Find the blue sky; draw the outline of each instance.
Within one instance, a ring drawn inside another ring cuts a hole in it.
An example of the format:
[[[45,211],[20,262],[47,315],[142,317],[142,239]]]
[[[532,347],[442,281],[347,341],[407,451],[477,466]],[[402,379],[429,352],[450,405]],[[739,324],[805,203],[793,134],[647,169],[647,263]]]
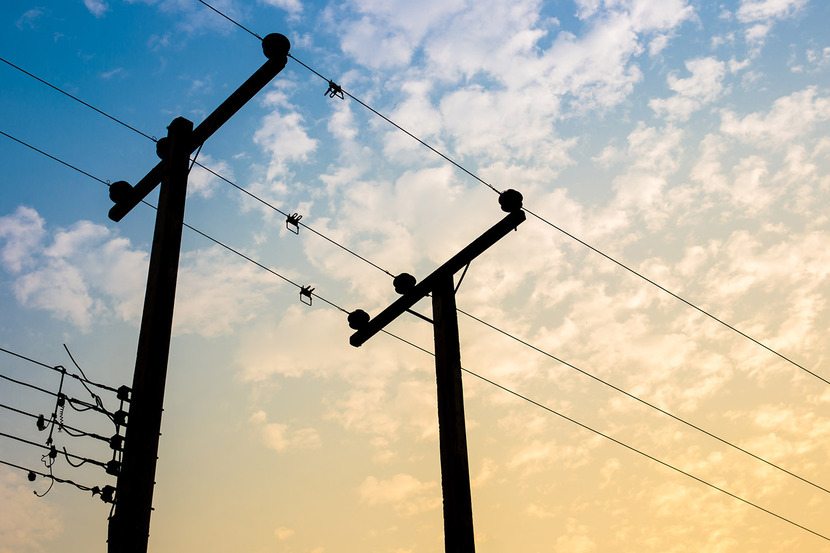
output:
[[[218,0],[213,4],[261,35],[277,31],[291,38],[292,54],[501,190],[518,188],[533,211],[827,379],[830,278],[828,203],[830,196],[830,43],[825,29],[830,5],[816,0],[578,0],[386,1]],[[296,288],[193,233],[185,232],[151,538],[151,551],[249,552],[424,551],[441,547],[440,483],[432,358],[384,335],[351,349],[344,314],[316,299],[312,307],[302,305]],[[472,265],[458,294],[459,307],[511,334],[817,483],[830,450],[830,394],[826,384],[702,315],[533,217]],[[503,215],[492,191],[349,99],[326,98],[326,83],[291,59],[285,70],[203,147],[199,161],[393,274],[405,271],[422,278]],[[827,551],[826,541],[682,476],[471,377],[464,379],[478,551]],[[119,223],[109,222],[106,186],[0,136],[0,345],[51,364],[68,364],[65,342],[91,379],[118,386],[131,380],[154,214],[140,206]],[[258,41],[194,0],[4,2],[0,56],[152,136],[161,137],[171,119],[181,115],[198,123],[264,61]],[[826,495],[671,420],[464,316],[460,319],[464,366],[826,536]],[[395,299],[389,276],[307,230],[288,233],[282,216],[196,168],[189,183],[188,222],[344,308],[377,312]],[[136,181],[157,162],[152,142],[0,63],[0,129],[102,179]],[[0,469],[0,552],[104,551],[108,507],[65,485],[37,499],[46,484],[11,469]],[[48,399],[2,383],[0,402],[38,412],[51,411]],[[54,387],[53,375],[6,355],[0,373]],[[415,318],[398,320],[390,330],[431,350],[431,328]],[[3,440],[0,458],[34,468],[41,465],[37,450]],[[28,419],[0,410],[0,430],[44,441]],[[92,485],[108,482],[97,467],[72,468],[61,461],[55,473]],[[94,416],[67,412],[68,422],[108,431]],[[98,445],[70,439],[67,448],[106,457]]]

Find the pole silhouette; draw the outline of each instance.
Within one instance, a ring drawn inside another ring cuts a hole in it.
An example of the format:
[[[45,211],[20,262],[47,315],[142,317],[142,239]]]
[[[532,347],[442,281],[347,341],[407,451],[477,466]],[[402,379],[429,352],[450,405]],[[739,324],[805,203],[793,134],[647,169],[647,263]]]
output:
[[[499,204],[509,214],[489,229],[419,283],[412,275],[404,273],[394,278],[395,290],[403,295],[372,319],[364,310],[353,311],[348,318],[350,327],[357,331],[349,338],[352,346],[359,347],[403,313],[408,312],[432,323],[434,332],[440,457],[444,523],[445,553],[474,553],[475,546],[461,371],[460,344],[455,296],[457,287],[454,282],[454,274],[463,268],[462,279],[470,262],[513,230],[526,219],[522,206],[522,196],[516,190],[507,190],[499,195]],[[433,320],[411,310],[416,302],[432,294]]]
[[[157,142],[157,152],[161,160],[134,187],[123,181],[112,183],[109,197],[116,203],[109,211],[110,220],[119,221],[150,193],[161,182],[160,192],[133,381],[131,403],[127,423],[122,464],[116,488],[114,513],[109,522],[108,535],[108,553],[146,553],[147,549],[167,370],[184,215],[187,183],[190,166],[190,155],[277,75],[285,67],[290,44],[285,35],[269,34],[261,42],[267,60],[262,66],[194,129],[192,122],[180,117],[173,120],[168,128],[168,136]]]

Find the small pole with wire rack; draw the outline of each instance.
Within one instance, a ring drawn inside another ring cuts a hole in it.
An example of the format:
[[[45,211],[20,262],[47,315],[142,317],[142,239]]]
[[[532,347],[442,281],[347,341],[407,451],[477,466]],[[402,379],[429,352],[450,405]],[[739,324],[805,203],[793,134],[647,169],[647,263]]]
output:
[[[445,549],[446,553],[474,553],[475,546],[461,371],[460,345],[455,294],[470,263],[477,257],[527,219],[522,208],[522,195],[514,190],[507,190],[499,195],[499,204],[509,214],[489,229],[419,283],[411,274],[403,273],[394,278],[395,290],[402,296],[372,319],[363,309],[350,312],[348,319],[350,327],[356,331],[350,338],[350,344],[358,348],[403,313],[408,312],[433,324],[435,348],[440,459],[443,502]],[[411,309],[417,302],[431,294],[434,318],[430,319]],[[463,270],[458,284],[454,284],[454,274]]]
[[[133,379],[131,404],[126,427],[122,468],[117,481],[114,512],[108,523],[108,553],[147,553],[166,375],[167,371],[186,196],[191,154],[199,151],[204,142],[261,90],[286,66],[290,42],[282,34],[271,34],[262,39],[262,48],[267,60],[261,67],[195,128],[191,122],[181,117],[174,119],[168,128],[168,136],[157,142],[157,153],[162,160],[134,186],[122,181],[112,183],[109,196],[115,204],[109,211],[110,220],[119,221],[161,183],[158,207]]]

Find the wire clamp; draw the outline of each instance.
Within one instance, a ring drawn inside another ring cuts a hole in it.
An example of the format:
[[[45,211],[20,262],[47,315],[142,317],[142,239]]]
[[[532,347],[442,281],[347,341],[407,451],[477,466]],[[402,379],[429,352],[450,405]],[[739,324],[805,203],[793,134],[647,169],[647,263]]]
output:
[[[308,306],[312,306],[312,293],[315,289],[309,285],[305,286],[301,286],[300,291],[300,298],[301,302]]]
[[[301,218],[304,217],[296,212],[287,216],[286,221],[286,228],[293,233],[298,235],[300,230],[299,226]]]
[[[324,96],[328,96],[329,98],[333,98],[337,97],[344,100],[344,93],[341,86],[329,79],[328,84],[328,88],[324,94]]]

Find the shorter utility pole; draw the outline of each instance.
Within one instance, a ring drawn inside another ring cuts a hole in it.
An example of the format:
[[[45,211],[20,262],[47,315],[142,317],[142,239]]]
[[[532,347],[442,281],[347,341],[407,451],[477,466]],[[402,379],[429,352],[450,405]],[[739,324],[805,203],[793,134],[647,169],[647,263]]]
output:
[[[168,136],[157,142],[157,153],[161,159],[134,187],[124,181],[112,183],[109,196],[115,204],[109,211],[110,219],[119,222],[161,182],[161,186],[133,379],[131,403],[127,423],[122,464],[116,487],[114,512],[109,521],[108,536],[108,553],[147,553],[166,377],[168,363],[187,186],[191,154],[200,149],[203,143],[276,76],[285,67],[290,46],[288,39],[280,34],[269,34],[262,41],[262,49],[267,61],[194,129],[193,123],[181,117],[173,120],[168,128]]]
[[[462,279],[471,261],[527,219],[522,207],[522,195],[514,190],[507,190],[499,195],[499,204],[509,214],[419,283],[412,275],[403,273],[394,278],[394,287],[402,296],[372,319],[364,310],[353,311],[348,318],[350,327],[357,331],[349,338],[352,346],[359,347],[405,311],[433,323],[434,333],[440,456],[442,483],[445,547],[446,553],[474,553],[475,549],[469,469],[464,411],[459,334],[455,296],[457,288],[454,282],[454,274],[463,268]],[[410,310],[416,303],[431,293],[434,319],[429,319]]]

